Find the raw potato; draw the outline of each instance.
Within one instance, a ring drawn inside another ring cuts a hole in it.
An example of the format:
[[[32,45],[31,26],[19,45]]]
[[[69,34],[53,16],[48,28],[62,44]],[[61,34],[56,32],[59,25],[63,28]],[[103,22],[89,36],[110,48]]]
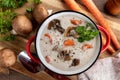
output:
[[[35,6],[33,10],[33,16],[36,21],[40,24],[48,15],[47,9],[44,8],[46,7],[44,7],[40,4],[39,4]]]
[[[1,49],[0,52],[0,67],[9,67],[13,65],[16,61],[16,57],[14,51],[10,50],[12,49],[3,48],[5,49]]]
[[[16,33],[20,35],[24,35],[23,36],[31,32],[32,30],[32,24],[30,20],[24,15],[20,15],[16,16],[13,20],[12,23],[13,31],[14,29]]]

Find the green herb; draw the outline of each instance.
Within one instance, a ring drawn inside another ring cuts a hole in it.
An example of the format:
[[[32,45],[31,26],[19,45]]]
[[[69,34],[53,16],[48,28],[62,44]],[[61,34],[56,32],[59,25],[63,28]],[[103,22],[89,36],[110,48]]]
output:
[[[0,41],[10,41],[15,39],[15,35],[11,34],[6,34],[8,35],[0,36]]]
[[[9,8],[17,8],[22,6],[28,1],[26,0],[0,0],[0,7],[4,8],[2,7]]]
[[[86,25],[87,28],[95,29],[93,25],[91,23],[87,22]]]
[[[11,10],[2,11],[2,9],[0,9],[0,35],[6,35],[7,34],[7,35],[5,39],[7,39],[7,37],[11,37],[10,33],[9,32],[12,30],[12,26],[11,25],[12,23],[12,19],[17,15],[13,12]],[[3,38],[0,36],[0,38]],[[3,39],[4,39],[4,36]],[[0,40],[2,40],[0,39]],[[9,34],[8,34],[9,33]]]
[[[43,2],[40,0],[34,0],[34,3],[37,4]]]
[[[16,5],[15,0],[1,0],[0,3],[1,7],[14,8],[16,8]]]
[[[29,13],[30,13],[34,10],[32,8],[28,8],[25,10]]]
[[[25,0],[16,0],[16,1],[18,4],[17,8],[22,6],[29,1]]]
[[[88,41],[92,39],[98,35],[99,33],[99,31],[97,30],[94,29],[96,28],[92,29],[94,28],[89,28],[88,30],[88,27],[94,27],[92,26],[91,25],[90,23],[89,26],[88,25],[88,24],[85,26],[78,26],[75,30],[78,34],[79,35],[78,40],[80,42]]]

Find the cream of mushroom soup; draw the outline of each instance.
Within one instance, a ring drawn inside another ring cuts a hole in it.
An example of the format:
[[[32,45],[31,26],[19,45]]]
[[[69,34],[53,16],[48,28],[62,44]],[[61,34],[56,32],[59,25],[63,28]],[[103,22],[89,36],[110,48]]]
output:
[[[38,56],[43,65],[54,72],[65,75],[71,75],[75,74],[80,73],[86,70],[90,67],[91,67],[98,57],[102,47],[101,42],[101,36],[99,31],[97,27],[93,21],[85,15],[78,12],[72,11],[59,11],[61,12],[57,12],[51,15],[41,24],[36,36],[36,38],[35,45]]]
[[[82,67],[88,63],[94,55],[96,46],[96,37],[92,39],[87,41],[87,40],[83,42],[79,42],[77,38],[79,36],[77,32],[74,30],[79,26],[86,26],[87,22],[87,21],[82,20],[80,17],[76,16],[72,16],[68,14],[69,15],[62,15],[58,17],[57,17],[49,22],[45,27],[43,32],[42,33],[40,40],[40,45],[42,54],[44,57],[47,63],[61,70],[65,70],[66,71],[80,69],[78,68]]]

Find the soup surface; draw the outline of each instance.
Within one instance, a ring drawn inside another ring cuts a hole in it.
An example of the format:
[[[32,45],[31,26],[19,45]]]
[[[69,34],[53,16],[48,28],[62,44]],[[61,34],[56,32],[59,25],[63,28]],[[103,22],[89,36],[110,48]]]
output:
[[[85,33],[88,29],[88,32],[91,31],[95,32],[96,30],[97,29],[93,29],[94,25],[90,23],[88,23],[88,21],[83,20],[79,17],[77,16],[65,15],[61,15],[50,21],[49,24],[46,25],[43,32],[42,33],[40,40],[40,45],[39,43],[41,50],[42,54],[44,57],[47,63],[53,66],[58,69],[66,71],[75,70],[80,68],[81,67],[85,66],[91,60],[94,55],[97,48],[97,38],[96,36],[98,35],[96,31],[96,35],[93,37],[86,37],[89,36],[92,34],[89,35],[84,35],[87,33]],[[83,31],[79,33],[79,30]],[[81,27],[85,27],[85,29],[83,28]],[[79,26],[80,28],[80,29],[78,28]],[[83,33],[85,34],[80,34]],[[81,30],[82,29],[84,30]]]

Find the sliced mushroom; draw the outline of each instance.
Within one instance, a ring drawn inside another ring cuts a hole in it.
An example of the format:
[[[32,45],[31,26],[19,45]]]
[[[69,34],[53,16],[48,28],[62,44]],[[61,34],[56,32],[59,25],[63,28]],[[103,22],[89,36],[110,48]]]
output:
[[[52,51],[54,51],[61,52],[63,48],[60,44],[58,40],[57,43],[52,49]]]
[[[68,61],[71,60],[71,57],[69,53],[67,53],[66,55],[65,53],[64,61]]]
[[[57,57],[60,59],[63,59],[65,55],[67,52],[67,50],[62,50],[60,53],[59,52]]]
[[[52,20],[49,24],[48,27],[49,31],[52,27],[54,30],[58,30],[62,35],[64,33],[65,29],[61,27],[60,20],[56,19]]]
[[[71,60],[70,51],[64,50],[63,50],[58,54],[58,58],[62,60],[67,61]]]
[[[80,64],[80,60],[75,58],[74,60],[73,58],[72,64],[69,66],[76,66]]]
[[[68,27],[65,32],[64,35],[66,37],[74,36],[72,37],[76,38],[78,37],[78,35],[75,31],[75,28],[77,27]]]
[[[54,51],[60,52],[62,49],[63,48],[59,45],[55,45],[52,49]]]

